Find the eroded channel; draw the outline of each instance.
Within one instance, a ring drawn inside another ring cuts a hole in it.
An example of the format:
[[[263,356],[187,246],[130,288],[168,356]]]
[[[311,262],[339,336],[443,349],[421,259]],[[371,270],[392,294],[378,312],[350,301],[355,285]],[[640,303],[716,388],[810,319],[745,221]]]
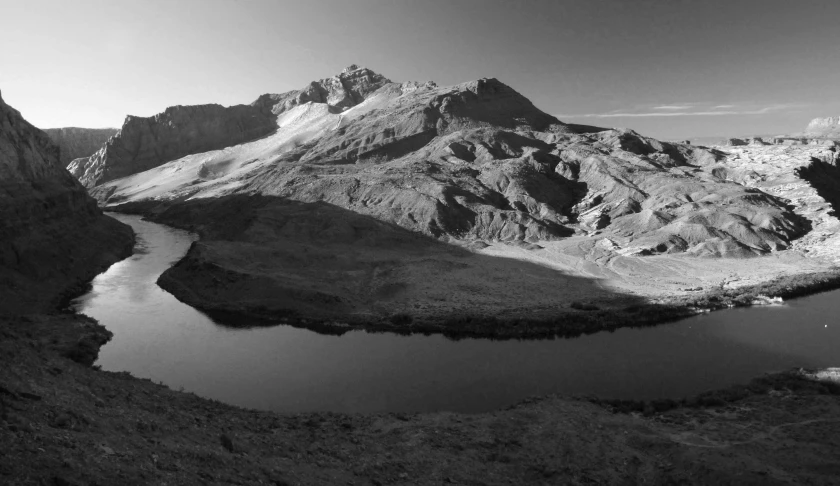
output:
[[[673,324],[641,329],[626,329],[565,340],[526,341],[450,340],[441,336],[374,334],[358,330],[336,337],[286,326],[237,330],[218,325],[201,312],[181,302],[155,284],[159,275],[183,256],[194,239],[189,233],[127,215],[113,214],[115,218],[133,227],[139,239],[135,254],[95,278],[91,291],[73,302],[77,311],[94,317],[114,333],[114,339],[102,348],[97,364],[107,371],[121,371],[239,406],[287,412],[310,411],[362,412],[443,410],[480,413],[509,406],[526,397],[546,394],[595,395],[607,398],[677,398],[750,380],[763,373],[797,367],[840,366],[840,325],[834,325],[840,309],[840,291],[819,294],[778,306],[735,309],[693,317]]]

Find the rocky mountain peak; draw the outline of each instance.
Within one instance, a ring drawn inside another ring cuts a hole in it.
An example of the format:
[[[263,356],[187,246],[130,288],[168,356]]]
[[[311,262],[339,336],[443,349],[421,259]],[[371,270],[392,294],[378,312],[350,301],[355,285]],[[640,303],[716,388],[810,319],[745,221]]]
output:
[[[264,111],[277,115],[287,111],[296,106],[310,102],[327,104],[331,112],[339,113],[359,104],[380,88],[393,82],[389,79],[367,68],[353,64],[343,69],[338,75],[311,82],[305,87],[299,90],[278,94],[264,94],[251,104]]]

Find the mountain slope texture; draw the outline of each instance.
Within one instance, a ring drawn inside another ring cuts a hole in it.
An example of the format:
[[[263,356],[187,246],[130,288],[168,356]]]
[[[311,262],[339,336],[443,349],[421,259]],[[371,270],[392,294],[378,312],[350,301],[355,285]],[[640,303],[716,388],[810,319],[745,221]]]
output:
[[[398,311],[450,313],[468,308],[526,309],[533,306],[553,308],[576,297],[575,286],[593,299],[615,300],[617,287],[638,287],[639,269],[648,292],[656,286],[655,272],[675,283],[672,267],[690,268],[678,281],[691,284],[689,274],[718,278],[727,265],[697,263],[689,257],[743,259],[782,251],[810,230],[810,223],[781,198],[728,179],[715,170],[727,156],[722,151],[654,140],[625,129],[608,129],[564,123],[536,108],[528,99],[496,79],[482,79],[449,87],[417,82],[395,83],[365,68],[351,66],[336,76],[312,83],[300,91],[260,96],[250,107],[272,122],[271,132],[255,140],[209,150],[175,136],[164,140],[149,137],[135,153],[170,153],[171,157],[111,159],[111,153],[128,135],[127,126],[90,161],[94,172],[75,172],[102,204],[141,212],[174,225],[195,229],[205,236],[183,262],[165,274],[161,283],[191,304],[237,310],[253,307],[309,313],[378,315]],[[550,271],[538,290],[533,279],[512,275],[538,272],[475,261],[476,255],[511,258]],[[611,280],[611,285],[557,286],[557,293],[544,291],[552,282],[569,281],[569,276]],[[408,265],[404,249],[383,260],[392,240],[409,241],[419,257]],[[455,247],[469,250],[459,266],[449,256],[424,259],[420,256]],[[168,111],[144,122],[154,134],[168,126]],[[211,285],[213,271],[229,272],[221,285]],[[441,291],[457,297],[437,306],[435,296]],[[226,215],[232,204],[240,209],[226,217],[201,218],[201,213]],[[757,271],[765,271],[761,264],[750,264]]]
[[[806,128],[804,135],[810,137],[819,138],[840,139],[840,116],[834,117],[816,118],[811,121]]]
[[[0,302],[0,313],[28,313],[51,309],[58,304],[63,293],[86,282],[106,266],[130,254],[133,244],[133,234],[130,228],[104,215],[84,189],[67,171],[60,162],[59,149],[46,134],[25,121],[18,112],[4,103],[0,97],[0,292],[4,296]]]

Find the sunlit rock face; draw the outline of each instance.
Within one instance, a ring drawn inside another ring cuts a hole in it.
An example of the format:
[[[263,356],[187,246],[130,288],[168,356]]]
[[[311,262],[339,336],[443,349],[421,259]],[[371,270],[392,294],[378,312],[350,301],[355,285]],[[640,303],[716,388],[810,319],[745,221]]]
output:
[[[720,178],[707,169],[723,156],[721,152],[683,144],[661,142],[624,129],[607,129],[566,124],[536,108],[526,97],[496,79],[482,79],[445,88],[432,83],[396,83],[368,69],[352,65],[337,76],[314,82],[299,91],[262,96],[250,106],[271,117],[275,132],[262,139],[215,151],[199,151],[127,178],[101,184],[122,171],[110,168],[110,159],[100,157],[98,171],[112,175],[94,180],[92,193],[105,205],[151,198],[174,201],[190,197],[218,197],[235,194],[258,194],[308,202],[323,201],[428,235],[466,240],[547,242],[575,235],[596,235],[610,239],[613,250],[635,255],[683,252],[701,256],[753,256],[784,248],[808,228],[778,198]],[[173,132],[166,144],[149,144],[148,151],[162,153],[161,147],[177,146],[181,152],[189,147]],[[161,115],[144,121],[152,132],[167,119]]]
[[[88,193],[67,171],[60,162],[60,150],[47,135],[24,120],[20,113],[7,105],[0,99],[0,294],[0,313],[38,311],[57,303],[62,292],[92,277],[104,266],[130,254],[134,239],[130,228],[104,216]]]
[[[840,116],[833,117],[816,118],[811,121],[806,128],[804,135],[807,136],[817,138],[823,138],[840,139]]]
[[[43,130],[60,149],[60,160],[62,165],[66,166],[72,161],[78,158],[89,157],[100,149],[112,136],[116,134],[119,130],[115,128],[108,128],[98,129],[71,127],[66,127],[62,128],[52,128]]]
[[[255,107],[244,105],[226,107],[211,104],[207,105],[170,107],[162,113],[149,118],[128,116],[119,132],[111,138],[93,156],[74,160],[68,165],[68,169],[85,187],[92,187],[105,182],[149,169],[186,155],[217,149],[249,141],[270,133],[276,129],[273,119]]]

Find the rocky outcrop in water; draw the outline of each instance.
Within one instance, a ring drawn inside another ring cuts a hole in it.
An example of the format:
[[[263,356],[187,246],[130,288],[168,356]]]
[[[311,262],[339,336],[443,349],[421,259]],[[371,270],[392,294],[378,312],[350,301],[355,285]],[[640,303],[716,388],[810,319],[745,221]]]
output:
[[[183,156],[222,148],[242,143],[267,135],[276,129],[273,117],[252,106],[238,105],[229,107],[213,104],[193,106],[177,106],[168,108],[164,112],[148,118],[128,116],[119,132],[109,140],[98,152],[87,158],[72,160],[67,169],[84,185],[89,188],[108,181],[153,168]]]
[[[130,228],[104,215],[84,189],[67,171],[60,162],[60,150],[47,135],[24,120],[20,113],[7,105],[0,99],[0,295],[0,313],[29,313],[51,308],[59,302],[62,293],[90,279],[104,267],[130,254],[133,244],[133,234]]]
[[[88,128],[67,127],[63,128],[55,128],[43,130],[60,149],[60,161],[65,168],[73,159],[88,157],[95,153],[107,142],[109,138],[116,134],[119,130],[115,128],[92,129]]]

